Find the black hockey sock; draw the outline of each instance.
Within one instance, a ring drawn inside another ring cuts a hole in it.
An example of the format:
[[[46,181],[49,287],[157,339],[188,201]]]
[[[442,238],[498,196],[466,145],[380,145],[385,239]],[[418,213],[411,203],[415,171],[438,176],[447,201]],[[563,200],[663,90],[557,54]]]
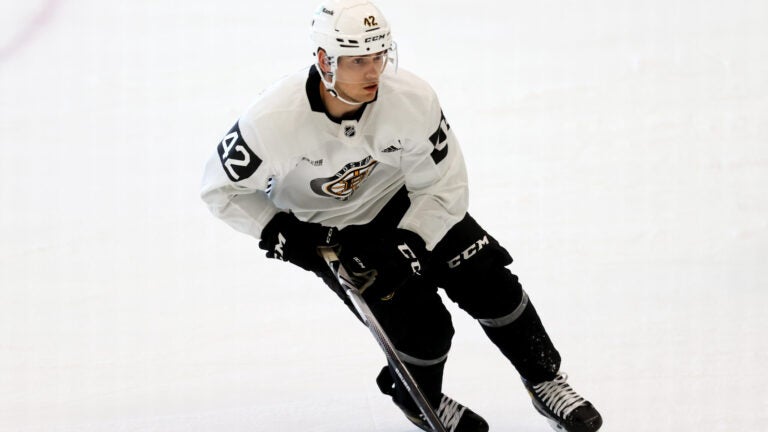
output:
[[[561,358],[547,334],[535,309],[529,301],[520,315],[511,323],[497,327],[481,322],[481,326],[491,340],[512,363],[523,378],[533,383],[537,383],[553,379],[560,368]]]

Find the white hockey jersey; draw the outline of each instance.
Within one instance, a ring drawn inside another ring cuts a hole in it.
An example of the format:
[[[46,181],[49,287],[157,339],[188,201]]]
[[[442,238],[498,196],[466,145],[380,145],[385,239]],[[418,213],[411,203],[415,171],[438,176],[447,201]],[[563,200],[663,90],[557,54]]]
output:
[[[350,120],[333,119],[326,113],[319,94],[320,77],[313,66],[281,80],[262,93],[219,144],[206,165],[201,194],[212,213],[240,231],[259,238],[262,230],[278,211],[291,211],[300,220],[341,228],[369,223],[403,185],[408,189],[411,205],[397,226],[418,233],[431,251],[455,223],[461,220],[467,211],[468,197],[466,168],[459,146],[442,112],[436,95],[427,83],[402,69],[381,76],[376,100],[367,104]]]

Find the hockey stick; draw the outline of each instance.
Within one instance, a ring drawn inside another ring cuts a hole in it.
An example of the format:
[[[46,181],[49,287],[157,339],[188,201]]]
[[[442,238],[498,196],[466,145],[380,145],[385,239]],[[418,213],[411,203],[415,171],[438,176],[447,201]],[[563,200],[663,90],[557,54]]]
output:
[[[335,251],[329,247],[321,247],[319,251],[343,289],[363,321],[368,328],[383,351],[390,365],[422,413],[434,432],[446,432],[442,424],[405,365],[398,355],[392,343],[375,317],[350,276],[341,264]]]

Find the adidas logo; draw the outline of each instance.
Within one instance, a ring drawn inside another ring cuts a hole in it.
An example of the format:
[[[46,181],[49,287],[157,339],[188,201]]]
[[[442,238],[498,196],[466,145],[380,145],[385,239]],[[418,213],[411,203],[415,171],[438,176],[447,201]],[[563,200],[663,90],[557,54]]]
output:
[[[390,153],[402,150],[402,148],[392,145],[382,150],[382,153]]]

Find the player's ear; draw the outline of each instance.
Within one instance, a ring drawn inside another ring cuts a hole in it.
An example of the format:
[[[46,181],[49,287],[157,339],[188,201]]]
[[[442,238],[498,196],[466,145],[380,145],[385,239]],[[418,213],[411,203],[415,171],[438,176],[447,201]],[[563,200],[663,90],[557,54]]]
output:
[[[320,48],[319,47],[317,51],[318,61],[319,66],[320,65],[321,69],[324,74],[330,73],[330,62],[328,61],[328,57],[324,49]]]

